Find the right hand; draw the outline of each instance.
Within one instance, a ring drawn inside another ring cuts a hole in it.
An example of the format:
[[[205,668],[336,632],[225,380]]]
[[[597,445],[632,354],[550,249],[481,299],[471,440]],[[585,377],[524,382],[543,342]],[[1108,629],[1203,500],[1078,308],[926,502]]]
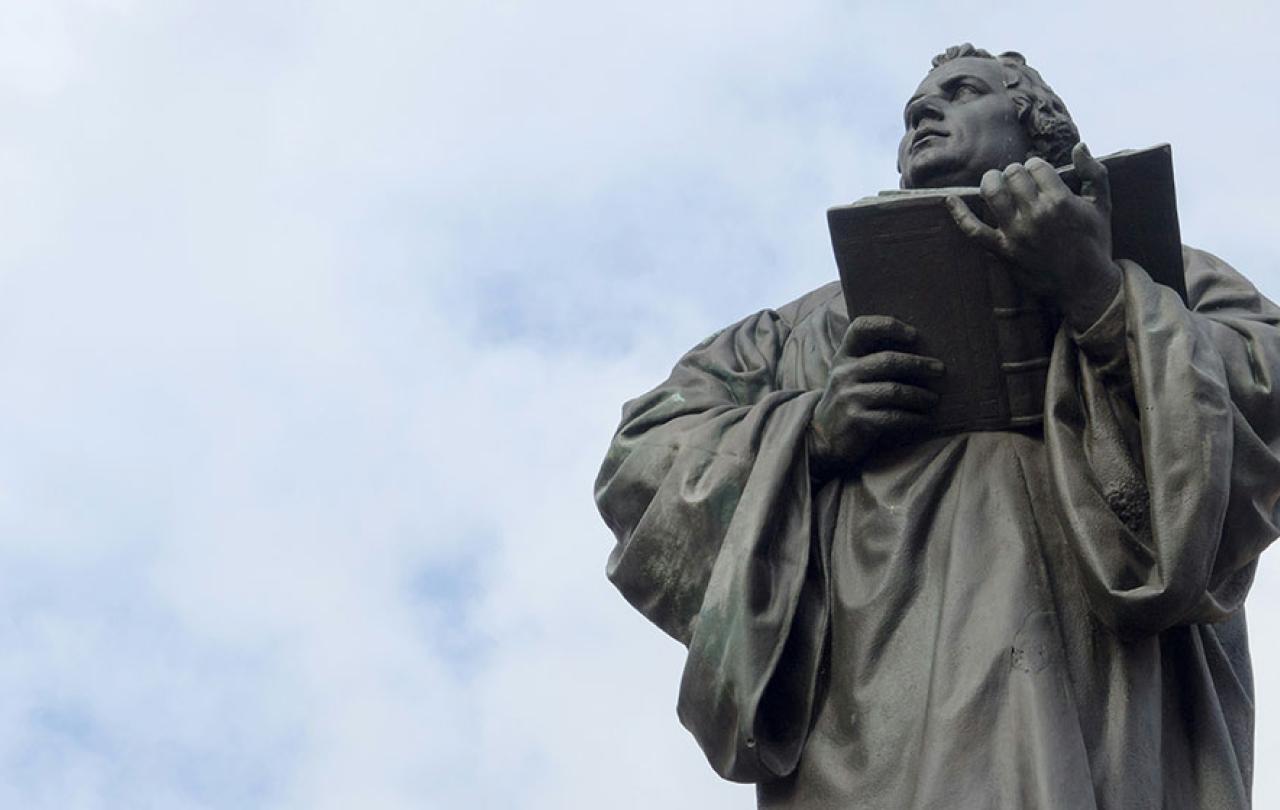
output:
[[[811,470],[821,475],[834,475],[849,471],[857,465],[877,443],[921,429],[931,423],[930,413],[938,401],[938,394],[925,386],[939,380],[945,372],[944,364],[938,359],[911,353],[917,342],[917,330],[900,320],[886,316],[860,316],[851,322],[838,349],[824,390],[811,419],[808,438]]]

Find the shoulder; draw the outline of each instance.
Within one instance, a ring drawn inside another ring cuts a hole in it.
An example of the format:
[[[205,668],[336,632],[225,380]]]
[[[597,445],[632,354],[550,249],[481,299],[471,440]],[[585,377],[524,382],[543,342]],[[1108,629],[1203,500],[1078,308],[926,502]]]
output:
[[[834,310],[842,314],[846,310],[839,281],[833,281],[818,288],[776,309],[779,316],[794,329],[806,321],[816,317],[823,319]]]
[[[1267,320],[1275,320],[1280,313],[1274,304],[1263,296],[1251,282],[1224,260],[1209,252],[1183,245],[1183,264],[1190,308],[1204,314],[1230,314],[1260,317]]]
[[[832,313],[844,318],[845,306],[839,282],[835,281],[822,286],[779,307],[760,310],[711,334],[694,347],[695,351],[708,347],[731,336],[736,337],[745,333],[758,336],[766,332],[785,342],[797,329],[825,323]]]

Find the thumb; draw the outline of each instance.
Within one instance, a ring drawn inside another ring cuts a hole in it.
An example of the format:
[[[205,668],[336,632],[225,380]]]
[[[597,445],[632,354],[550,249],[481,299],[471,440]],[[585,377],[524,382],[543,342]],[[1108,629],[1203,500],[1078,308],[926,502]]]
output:
[[[1110,188],[1107,168],[1092,155],[1085,143],[1081,142],[1074,147],[1072,153],[1073,163],[1081,180],[1080,196],[1088,200],[1101,210],[1109,213],[1111,208]]]

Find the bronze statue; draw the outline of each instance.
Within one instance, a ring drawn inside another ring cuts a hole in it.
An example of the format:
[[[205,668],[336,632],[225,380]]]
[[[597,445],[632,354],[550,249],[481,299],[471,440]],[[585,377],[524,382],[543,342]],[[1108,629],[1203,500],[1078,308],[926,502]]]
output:
[[[725,328],[689,351],[660,386],[629,403],[597,481],[596,502],[618,541],[607,563],[609,577],[636,609],[689,648],[677,711],[719,775],[756,784],[760,808],[1135,810],[1248,807],[1252,767],[1253,694],[1243,605],[1258,558],[1280,525],[1280,310],[1220,259],[1183,248],[1188,304],[1131,262],[1112,259],[1108,174],[1081,143],[1063,103],[1017,53],[996,57],[965,44],[942,53],[908,104],[899,162],[903,188],[979,185],[991,219],[984,223],[958,199],[949,203],[957,227],[1014,268],[1025,291],[1051,303],[1062,315],[1045,376],[1043,422],[1027,428],[930,434],[928,417],[947,369],[916,351],[916,326],[883,316],[849,320],[838,282]],[[1072,162],[1083,183],[1074,194],[1053,168]]]

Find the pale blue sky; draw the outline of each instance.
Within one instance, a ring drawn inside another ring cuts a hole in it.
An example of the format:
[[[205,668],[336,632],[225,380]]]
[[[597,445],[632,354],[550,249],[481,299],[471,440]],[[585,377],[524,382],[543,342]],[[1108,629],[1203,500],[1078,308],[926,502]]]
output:
[[[629,609],[603,579],[611,539],[591,504],[591,483],[623,401],[653,385],[690,344],[747,312],[780,304],[834,277],[824,209],[892,185],[901,107],[937,51],[958,41],[1024,52],[1066,100],[1096,154],[1169,140],[1174,146],[1185,241],[1218,253],[1278,297],[1274,35],[1280,17],[1269,4],[1131,4],[925,3],[903,8],[820,0],[774,3],[407,2],[124,0],[0,1],[0,419],[0,808],[277,808],[532,808],[747,808],[751,790],[718,782],[674,717],[681,650]],[[1259,698],[1257,807],[1280,806],[1280,651],[1280,552],[1271,552],[1250,602]]]

